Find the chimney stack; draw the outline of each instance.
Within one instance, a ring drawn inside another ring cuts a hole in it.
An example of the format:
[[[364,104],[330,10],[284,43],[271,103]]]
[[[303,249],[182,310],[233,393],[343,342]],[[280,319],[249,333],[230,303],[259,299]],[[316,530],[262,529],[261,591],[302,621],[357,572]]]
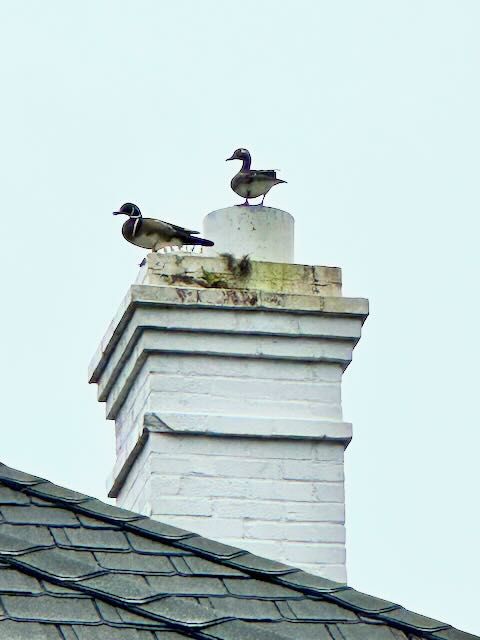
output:
[[[98,384],[98,400],[106,403],[107,419],[115,420],[117,460],[109,482],[109,493],[121,506],[224,542],[338,581],[345,582],[344,451],[351,438],[351,424],[342,420],[341,383],[369,310],[367,300],[341,296],[341,272],[339,268],[293,264],[293,217],[285,211],[260,206],[238,207],[216,210],[205,218],[204,233],[216,246],[202,254],[179,251],[149,254],[136,284],[131,286],[90,367],[90,381]]]

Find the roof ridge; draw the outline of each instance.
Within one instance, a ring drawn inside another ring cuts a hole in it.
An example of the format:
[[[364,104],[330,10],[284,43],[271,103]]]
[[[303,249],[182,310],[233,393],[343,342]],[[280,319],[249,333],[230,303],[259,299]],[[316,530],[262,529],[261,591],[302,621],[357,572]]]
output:
[[[355,590],[347,585],[305,572],[297,568],[257,556],[247,551],[221,543],[125,509],[105,503],[95,498],[60,486],[43,479],[17,470],[0,463],[0,481],[9,486],[57,504],[72,511],[84,514],[123,527],[124,530],[186,550],[193,551],[199,556],[218,563],[241,570],[245,573],[259,579],[289,587],[301,593],[335,603],[373,621],[377,621],[432,640],[461,640],[465,637],[476,638],[449,625],[410,611],[397,604]]]

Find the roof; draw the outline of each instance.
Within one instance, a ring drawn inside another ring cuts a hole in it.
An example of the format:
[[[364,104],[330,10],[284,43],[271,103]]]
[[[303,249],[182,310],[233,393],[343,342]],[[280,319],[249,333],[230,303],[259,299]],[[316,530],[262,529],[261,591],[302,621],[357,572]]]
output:
[[[0,640],[179,640],[185,637],[214,640],[281,640],[287,638],[306,640],[472,640],[476,637],[454,629],[448,625],[408,611],[396,604],[361,593],[349,587],[205,538],[117,507],[0,464]]]

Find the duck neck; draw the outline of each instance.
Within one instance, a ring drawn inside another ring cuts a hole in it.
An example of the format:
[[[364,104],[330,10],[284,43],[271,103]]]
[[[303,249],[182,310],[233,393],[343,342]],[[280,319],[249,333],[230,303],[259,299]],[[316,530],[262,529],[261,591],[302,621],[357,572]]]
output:
[[[245,171],[249,171],[251,166],[251,157],[249,153],[246,154],[248,155],[244,155],[243,160],[242,169],[240,170]]]

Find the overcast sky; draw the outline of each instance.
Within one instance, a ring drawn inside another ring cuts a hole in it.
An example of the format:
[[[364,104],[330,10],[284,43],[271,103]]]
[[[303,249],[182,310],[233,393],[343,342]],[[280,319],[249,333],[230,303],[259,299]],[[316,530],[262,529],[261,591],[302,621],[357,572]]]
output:
[[[478,251],[480,186],[480,2],[476,0],[252,0],[130,1],[0,0],[1,145],[0,150],[2,244],[0,267],[2,282],[1,344],[2,462],[105,499],[105,479],[113,464],[113,429],[87,380],[87,364],[128,286],[134,281],[143,252],[122,240],[119,220],[110,213],[125,201],[137,202],[145,213],[195,228],[209,211],[239,202],[228,186],[234,167],[223,160],[239,145],[250,149],[257,168],[277,168],[288,183],[271,191],[267,203],[290,211],[296,217],[296,262],[343,267],[345,295],[370,298],[371,314],[344,381],[344,418],[354,423],[354,439],[347,451],[347,566],[350,585],[480,635],[478,604],[480,557],[478,362]]]

